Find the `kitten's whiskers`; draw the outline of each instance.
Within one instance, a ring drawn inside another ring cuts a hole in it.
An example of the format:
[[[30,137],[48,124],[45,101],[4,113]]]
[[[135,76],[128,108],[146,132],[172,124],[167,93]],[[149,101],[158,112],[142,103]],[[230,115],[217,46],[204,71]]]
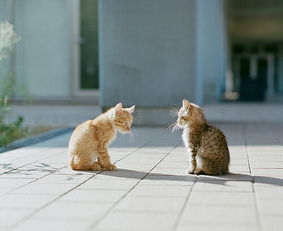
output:
[[[168,126],[169,130],[173,133],[174,132],[180,128],[177,123],[178,122],[175,122],[173,123]]]
[[[177,117],[179,110],[182,108],[178,105],[174,105],[174,107],[171,111],[170,109],[170,114],[175,117],[176,115]]]
[[[132,143],[135,137],[135,134],[131,129],[128,134],[129,134],[129,142]]]

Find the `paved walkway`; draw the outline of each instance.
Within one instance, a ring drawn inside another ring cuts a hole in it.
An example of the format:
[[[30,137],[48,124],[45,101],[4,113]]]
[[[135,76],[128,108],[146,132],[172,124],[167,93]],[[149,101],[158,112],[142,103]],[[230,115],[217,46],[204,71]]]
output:
[[[130,141],[128,136],[119,136],[110,149],[112,160],[116,162],[118,170],[111,172],[79,172],[73,171],[66,166],[67,152],[66,148],[70,133],[47,141],[30,146],[0,154],[0,230],[24,230],[35,231],[54,230],[58,231],[62,230],[133,231],[171,231],[175,230],[214,231],[243,231],[262,231],[283,230],[283,123],[243,123],[222,123],[217,125],[227,134],[231,156],[231,174],[219,177],[187,175],[185,171],[187,158],[186,150],[181,143],[179,133],[172,134],[165,128],[135,128],[135,139]]]

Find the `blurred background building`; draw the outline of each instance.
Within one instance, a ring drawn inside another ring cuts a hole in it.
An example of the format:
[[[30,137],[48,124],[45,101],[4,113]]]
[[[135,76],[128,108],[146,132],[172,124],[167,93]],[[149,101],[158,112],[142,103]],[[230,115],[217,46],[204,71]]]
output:
[[[205,104],[225,100],[269,102],[283,102],[283,0],[145,0],[141,1],[121,0],[0,0],[0,21],[7,20],[15,24],[16,30],[21,39],[11,60],[10,68],[16,81],[29,92],[35,102],[71,102],[100,104],[101,108],[107,108],[121,101],[126,105],[137,104],[137,117],[140,123],[158,124],[163,115],[163,121],[167,120],[168,108],[175,104],[180,104],[183,97],[200,104]],[[14,100],[19,100],[20,96],[15,92]]]

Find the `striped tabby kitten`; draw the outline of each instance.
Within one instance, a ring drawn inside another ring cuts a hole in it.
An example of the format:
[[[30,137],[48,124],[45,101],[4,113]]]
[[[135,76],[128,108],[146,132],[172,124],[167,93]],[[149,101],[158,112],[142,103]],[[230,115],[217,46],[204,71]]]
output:
[[[227,174],[229,171],[229,162],[230,160],[229,151],[226,140],[225,135],[217,128],[208,124],[204,116],[202,109],[198,106],[192,103],[187,100],[183,100],[183,105],[178,111],[178,118],[175,124],[175,128],[178,127],[183,129],[183,133],[182,138],[185,145],[189,150],[189,174],[196,174],[219,175]]]

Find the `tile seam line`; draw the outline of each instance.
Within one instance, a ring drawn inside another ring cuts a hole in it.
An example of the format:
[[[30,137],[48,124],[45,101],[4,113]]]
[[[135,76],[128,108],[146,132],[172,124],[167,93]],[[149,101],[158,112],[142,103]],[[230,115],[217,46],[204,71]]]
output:
[[[88,181],[89,180],[93,178],[99,173],[101,172],[97,172],[97,173],[88,178],[84,181],[72,188],[63,193],[56,197],[52,200],[47,203],[41,207],[37,209],[35,209],[32,213],[25,217],[17,223],[9,228],[11,228],[11,230],[15,228],[21,224],[23,222],[34,216],[36,213],[50,205],[54,202],[56,201],[65,195],[77,188],[81,185]]]
[[[87,230],[91,230],[93,229],[107,216],[118,204],[119,203],[136,187],[145,177],[149,175],[151,171],[169,155],[170,155],[173,150],[177,147],[178,147],[178,144],[176,144],[165,156],[161,158],[159,162],[150,169],[144,176],[139,179],[137,183],[130,188],[129,191],[128,191],[119,199],[100,217],[95,223],[90,226]]]
[[[36,214],[36,213],[50,205],[54,202],[56,201],[65,195],[74,190],[85,183],[86,182],[93,178],[97,175],[104,171],[99,171],[76,186],[72,188],[64,193],[55,198],[46,204],[39,208],[35,210],[34,211],[34,212],[29,215],[25,217],[17,223],[9,228],[13,229],[20,225],[23,221],[27,220]],[[150,141],[145,144],[142,145],[136,149],[129,154],[125,156],[127,157],[134,153],[134,152],[151,143],[157,138],[154,139]],[[125,158],[122,158],[115,162],[115,163],[123,159]],[[161,138],[163,136],[165,135],[165,131],[164,134],[161,134]],[[56,172],[55,170],[53,173]],[[174,146],[173,150],[175,148]],[[32,162],[33,163],[37,161]],[[56,155],[59,153],[55,154]],[[164,157],[165,158],[167,155]],[[43,176],[42,178],[44,178]]]
[[[164,132],[165,133],[161,134],[161,136],[152,140],[151,140],[144,144],[140,146],[128,154],[124,156],[118,160],[114,162],[114,164],[124,159],[125,159],[130,156],[135,152],[142,148],[147,146],[155,140],[163,136],[165,136],[166,133]]]
[[[252,183],[253,197],[256,219],[256,224],[259,231],[262,231],[262,226],[259,212],[258,205],[258,201],[256,195],[255,188],[254,186],[255,180],[254,176],[251,171],[251,167],[250,163],[251,161],[250,157],[248,153],[247,145],[247,137],[245,132],[246,130],[245,126],[242,126],[242,132],[244,139],[245,151],[247,158],[249,170],[249,172],[252,178]]]
[[[171,230],[173,230],[171,231],[177,230],[178,227],[181,219],[181,217],[183,213],[188,202],[191,195],[196,182],[198,181],[198,176],[197,176],[194,181],[193,184],[190,189],[187,196],[181,209],[178,214],[177,219],[176,219],[174,224]]]

